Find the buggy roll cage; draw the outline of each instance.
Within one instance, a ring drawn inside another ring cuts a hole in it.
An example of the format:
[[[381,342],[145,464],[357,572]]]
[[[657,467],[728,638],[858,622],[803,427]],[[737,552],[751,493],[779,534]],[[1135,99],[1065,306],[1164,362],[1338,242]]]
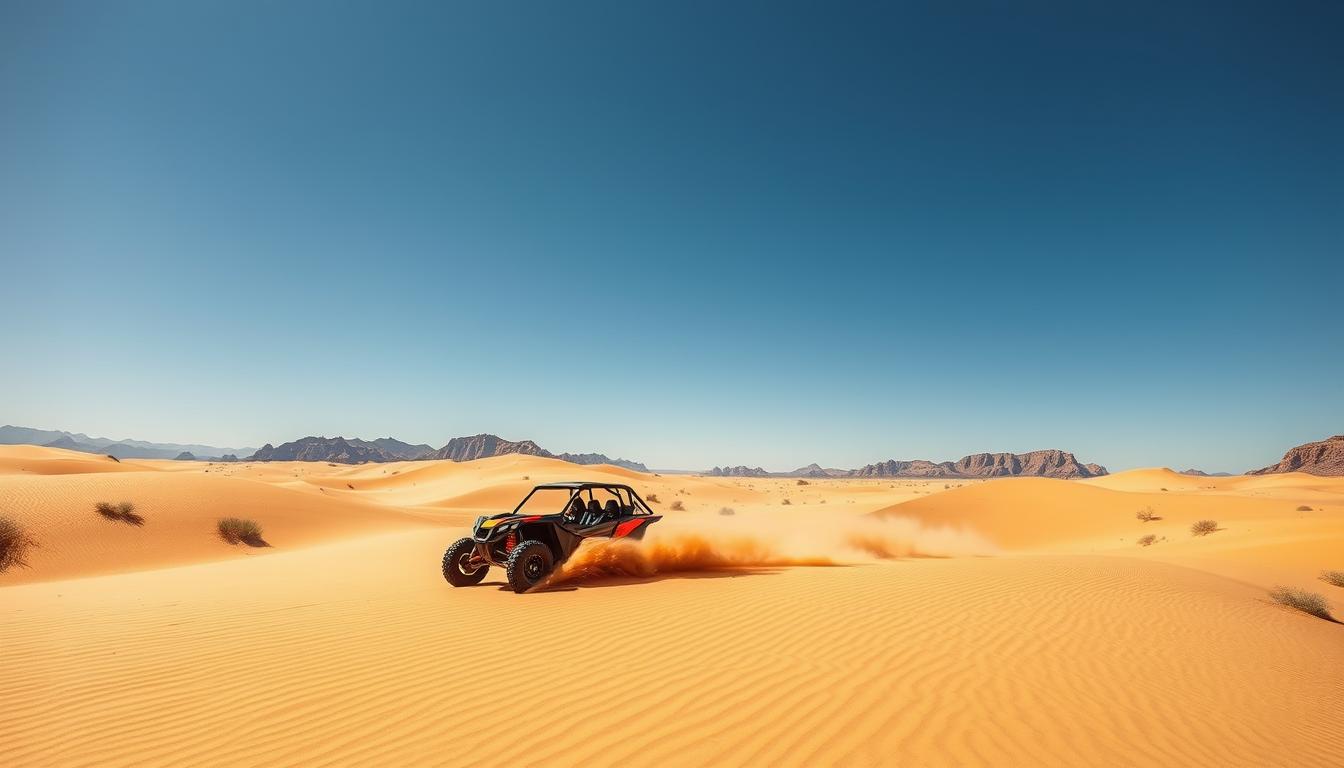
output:
[[[571,493],[557,513],[565,512],[575,497],[582,497],[586,491],[589,502],[594,499],[594,490],[604,490],[614,496],[623,508],[631,510],[629,514],[637,516],[654,515],[653,511],[643,499],[628,485],[619,484],[584,482],[564,482],[537,485],[524,497],[514,509],[512,514],[518,514],[534,494],[542,490],[567,490]]]

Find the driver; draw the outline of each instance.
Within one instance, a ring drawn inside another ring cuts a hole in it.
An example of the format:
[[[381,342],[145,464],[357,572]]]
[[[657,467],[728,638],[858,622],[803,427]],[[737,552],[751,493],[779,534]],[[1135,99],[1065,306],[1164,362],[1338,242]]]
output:
[[[583,500],[577,495],[575,495],[565,513],[565,517],[577,523],[584,515],[586,511],[586,507]]]

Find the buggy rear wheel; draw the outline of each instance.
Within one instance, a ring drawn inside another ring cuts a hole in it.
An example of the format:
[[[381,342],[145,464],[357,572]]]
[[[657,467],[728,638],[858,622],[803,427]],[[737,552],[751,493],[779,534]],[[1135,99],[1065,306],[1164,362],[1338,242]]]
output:
[[[551,572],[553,565],[553,556],[550,550],[544,543],[534,540],[528,540],[519,543],[512,551],[506,565],[507,580],[516,593],[524,593],[543,580]]]
[[[447,549],[443,557],[442,570],[444,578],[454,587],[472,586],[480,583],[484,578],[489,568],[489,564],[481,564],[474,567],[469,563],[476,549],[472,538],[463,538],[456,542]]]

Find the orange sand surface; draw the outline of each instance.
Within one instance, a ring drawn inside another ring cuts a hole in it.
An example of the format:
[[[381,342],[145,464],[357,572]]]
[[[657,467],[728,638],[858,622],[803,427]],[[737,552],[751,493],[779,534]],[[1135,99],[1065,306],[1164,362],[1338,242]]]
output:
[[[1344,627],[1273,603],[1267,589],[1281,583],[1322,593],[1344,615],[1344,590],[1316,579],[1324,569],[1344,570],[1344,479],[1305,475],[1211,478],[1140,469],[1094,480],[812,480],[662,476],[527,457],[369,465],[123,461],[45,448],[0,446],[0,515],[22,524],[38,543],[26,566],[0,574],[0,765],[1050,765],[1344,765]],[[439,575],[440,555],[477,514],[508,510],[538,481],[606,479],[633,485],[665,517],[642,544],[587,544],[542,590],[515,596],[495,568],[479,587],[452,589]],[[230,546],[214,533],[215,520],[229,515],[257,520],[270,547]],[[144,526],[106,520],[93,511],[95,502],[133,502]],[[1220,531],[1195,538],[1188,526],[1199,518],[1217,519]],[[1162,519],[1141,523],[1134,514],[1147,506]]]

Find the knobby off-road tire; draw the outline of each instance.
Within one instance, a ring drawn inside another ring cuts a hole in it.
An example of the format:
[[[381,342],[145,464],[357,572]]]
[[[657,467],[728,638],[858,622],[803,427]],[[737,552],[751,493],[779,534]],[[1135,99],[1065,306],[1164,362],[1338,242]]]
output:
[[[553,556],[550,550],[544,543],[534,540],[526,540],[518,544],[512,551],[506,564],[507,581],[516,593],[524,593],[546,578],[553,568]]]
[[[478,584],[484,579],[489,568],[488,564],[483,564],[474,571],[469,570],[468,562],[474,551],[474,544],[472,538],[463,538],[456,542],[447,549],[443,557],[442,570],[444,578],[454,587],[472,586]]]

